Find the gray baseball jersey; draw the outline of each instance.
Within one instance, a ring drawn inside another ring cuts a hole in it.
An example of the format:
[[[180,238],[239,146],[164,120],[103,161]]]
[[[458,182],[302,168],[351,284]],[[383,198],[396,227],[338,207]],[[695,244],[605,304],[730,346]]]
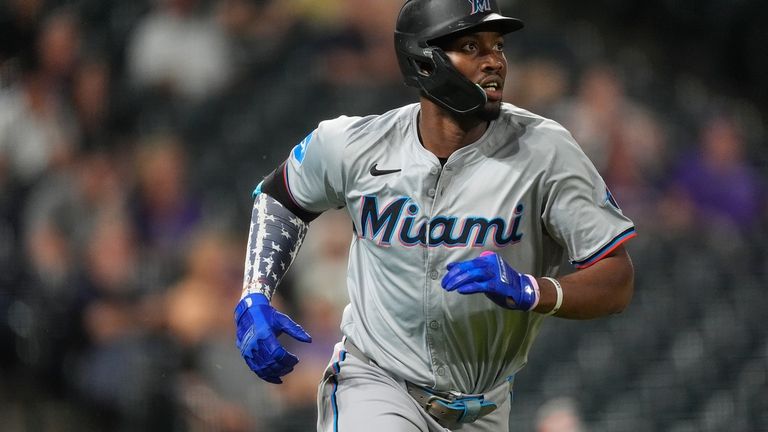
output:
[[[415,384],[476,394],[496,387],[523,367],[543,317],[538,313],[504,310],[482,295],[465,295],[444,291],[439,285],[448,263],[475,258],[485,249],[497,252],[518,271],[539,276],[554,276],[566,257],[578,267],[591,265],[634,234],[634,225],[619,209],[599,174],[570,135],[561,125],[509,104],[503,104],[501,114],[478,141],[453,153],[444,165],[420,143],[417,128],[419,104],[412,104],[375,117],[342,117],[324,122],[292,150],[285,172],[285,183],[295,203],[313,213],[344,206],[353,220],[355,234],[351,246],[347,281],[350,300],[342,318],[342,332],[382,368]]]

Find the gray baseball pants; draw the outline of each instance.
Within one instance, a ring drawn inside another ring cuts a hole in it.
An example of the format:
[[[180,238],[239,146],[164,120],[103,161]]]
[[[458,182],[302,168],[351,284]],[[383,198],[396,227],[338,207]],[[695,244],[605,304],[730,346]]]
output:
[[[342,341],[335,346],[333,355],[318,389],[318,432],[441,432],[455,430],[463,432],[500,432],[508,431],[511,400],[509,385],[505,384],[485,394],[487,400],[495,402],[498,406],[496,410],[472,423],[463,424],[453,429],[447,429],[436,422],[407,392],[404,380],[385,371],[372,362],[362,360],[347,352]]]

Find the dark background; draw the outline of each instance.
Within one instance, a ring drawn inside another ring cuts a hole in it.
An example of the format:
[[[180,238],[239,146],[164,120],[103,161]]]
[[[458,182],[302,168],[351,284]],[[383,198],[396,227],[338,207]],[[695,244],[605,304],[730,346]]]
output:
[[[418,99],[416,93],[402,84],[392,48],[392,31],[399,2],[376,0],[84,0],[80,1],[8,0],[0,1],[0,417],[3,430],[314,431],[316,384],[339,335],[338,318],[345,301],[344,268],[350,233],[347,216],[336,211],[316,221],[300,257],[274,301],[314,335],[312,346],[291,346],[303,361],[282,386],[265,385],[247,370],[233,344],[232,308],[239,298],[252,188],[320,121],[340,115],[376,114]],[[507,101],[565,124],[597,166],[625,212],[637,223],[639,237],[627,244],[636,266],[636,296],[621,315],[585,322],[550,319],[544,325],[524,370],[517,376],[511,422],[518,431],[768,431],[768,333],[763,319],[766,308],[766,149],[768,6],[762,1],[517,1],[502,2],[505,13],[524,19],[527,28],[506,38],[510,71],[505,89]]]

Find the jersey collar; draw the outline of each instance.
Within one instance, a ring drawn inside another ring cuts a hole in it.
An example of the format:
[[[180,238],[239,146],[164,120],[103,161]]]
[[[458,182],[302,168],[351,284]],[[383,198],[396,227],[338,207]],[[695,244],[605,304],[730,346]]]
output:
[[[490,122],[488,127],[484,133],[479,139],[472,143],[455,151],[448,159],[445,165],[452,165],[459,163],[466,165],[482,160],[484,156],[494,145],[497,139],[494,139],[494,131],[498,128],[499,119]],[[418,103],[413,105],[412,111],[410,115],[410,123],[409,140],[415,148],[415,152],[422,158],[434,163],[440,164],[437,156],[425,148],[420,141],[418,133],[418,118],[420,111],[420,106]]]

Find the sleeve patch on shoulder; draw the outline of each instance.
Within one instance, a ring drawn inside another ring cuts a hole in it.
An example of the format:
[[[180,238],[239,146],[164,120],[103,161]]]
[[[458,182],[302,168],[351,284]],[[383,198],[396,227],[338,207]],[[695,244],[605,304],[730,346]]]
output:
[[[291,153],[294,160],[300,165],[303,161],[308,147],[311,141],[314,134],[314,130],[306,136],[302,141],[295,146]]]

